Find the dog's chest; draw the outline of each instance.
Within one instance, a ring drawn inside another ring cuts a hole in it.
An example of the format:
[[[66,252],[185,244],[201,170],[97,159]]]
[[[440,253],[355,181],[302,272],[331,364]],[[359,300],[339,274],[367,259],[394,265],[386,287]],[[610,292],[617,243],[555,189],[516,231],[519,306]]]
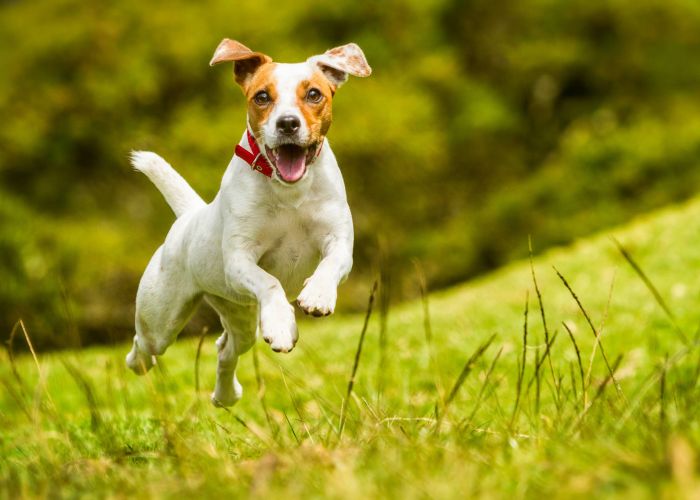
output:
[[[269,216],[261,228],[258,238],[263,252],[258,262],[259,266],[278,279],[289,296],[295,298],[301,290],[304,280],[312,274],[320,259],[319,242],[312,219],[302,210],[285,208],[277,210],[269,210]]]

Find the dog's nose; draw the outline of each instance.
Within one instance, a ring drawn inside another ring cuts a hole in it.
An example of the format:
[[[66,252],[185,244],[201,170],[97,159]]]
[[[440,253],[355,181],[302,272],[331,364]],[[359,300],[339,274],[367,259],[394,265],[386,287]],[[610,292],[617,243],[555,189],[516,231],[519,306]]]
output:
[[[283,116],[278,119],[276,124],[277,130],[280,134],[291,135],[297,132],[301,124],[298,117],[290,115],[286,115],[288,116]]]

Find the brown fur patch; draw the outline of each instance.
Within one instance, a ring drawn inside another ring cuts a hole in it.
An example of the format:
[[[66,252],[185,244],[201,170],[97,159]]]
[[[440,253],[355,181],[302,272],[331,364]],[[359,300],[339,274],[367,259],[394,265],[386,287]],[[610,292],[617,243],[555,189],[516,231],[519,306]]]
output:
[[[297,102],[309,130],[309,138],[310,142],[316,143],[320,142],[327,133],[332,121],[332,99],[335,89],[319,70],[313,74],[309,80],[305,80],[300,83],[297,88]],[[306,98],[308,92],[311,88],[315,88],[319,90],[324,97],[317,103],[309,102]]]
[[[226,38],[218,46],[210,62],[211,66],[228,61],[232,61],[234,68],[234,74],[236,82],[243,86],[261,65],[272,62],[270,57],[262,53],[253,51],[244,45],[237,41]]]
[[[346,50],[345,46],[339,46],[341,47],[336,47],[328,50],[327,52],[326,50],[326,54],[333,56],[342,56],[345,54],[345,50]]]
[[[268,63],[261,66],[242,87],[248,103],[248,114],[252,131],[258,141],[260,138],[258,133],[264,123],[265,124],[273,108],[278,96],[272,74],[276,65],[275,63]],[[262,107],[255,103],[254,96],[262,90],[266,91],[272,99],[270,103]]]

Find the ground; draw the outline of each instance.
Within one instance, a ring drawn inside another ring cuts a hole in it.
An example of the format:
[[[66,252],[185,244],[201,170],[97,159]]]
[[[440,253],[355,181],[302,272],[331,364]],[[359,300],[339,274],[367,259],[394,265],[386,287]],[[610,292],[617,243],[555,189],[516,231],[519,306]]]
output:
[[[262,342],[238,364],[244,399],[228,411],[209,405],[215,370],[214,334],[204,337],[198,358],[199,339],[183,339],[170,348],[155,371],[137,378],[123,366],[128,345],[54,353],[21,354],[32,325],[19,326],[0,366],[0,457],[0,493],[3,497],[64,496],[161,497],[210,496],[447,498],[482,497],[692,497],[700,495],[696,461],[700,440],[696,415],[700,353],[697,348],[700,319],[700,200],[649,216],[567,247],[546,252],[529,261],[517,262],[486,277],[440,293],[426,295],[425,300],[386,309],[378,291],[367,329],[362,315],[301,321],[299,344],[291,354],[275,354]],[[357,371],[351,391],[347,386],[357,360]]]

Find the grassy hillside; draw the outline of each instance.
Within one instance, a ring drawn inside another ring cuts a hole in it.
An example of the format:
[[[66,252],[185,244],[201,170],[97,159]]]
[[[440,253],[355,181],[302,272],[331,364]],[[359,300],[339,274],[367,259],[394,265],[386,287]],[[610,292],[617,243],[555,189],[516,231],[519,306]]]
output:
[[[290,355],[274,355],[263,342],[256,347],[260,378],[256,377],[253,352],[241,361],[238,375],[245,390],[243,400],[230,411],[212,408],[207,400],[215,378],[214,336],[204,338],[199,365],[199,390],[196,377],[197,339],[173,345],[156,371],[141,379],[126,371],[123,361],[127,345],[38,356],[38,364],[28,355],[12,363],[5,353],[0,372],[4,388],[0,394],[0,472],[2,496],[91,495],[175,497],[218,494],[348,498],[387,496],[411,498],[577,496],[615,497],[690,496],[700,494],[696,463],[700,434],[696,417],[700,356],[695,343],[700,316],[700,200],[535,258],[533,267],[544,308],[540,308],[529,262],[516,263],[488,277],[386,312],[378,299],[366,335],[344,427],[339,422],[363,322],[361,315],[302,322],[299,346]],[[619,239],[659,293],[658,299],[616,247],[610,236]],[[555,269],[559,271],[579,300],[603,344],[596,346],[591,326]],[[522,373],[524,323],[528,337]],[[13,343],[25,342],[20,328]],[[544,316],[551,349],[546,347]]]
[[[659,208],[691,198],[700,182],[700,3],[696,0],[503,0],[392,0],[383,2],[239,0],[124,0],[98,3],[79,0],[0,1],[0,255],[0,331],[8,331],[21,316],[31,328],[36,347],[65,348],[129,339],[133,296],[147,260],[163,240],[174,215],[146,177],[133,172],[127,160],[130,150],[154,150],[168,160],[206,201],[213,198],[245,124],[246,102],[231,75],[231,64],[208,68],[214,50],[223,37],[232,37],[278,61],[294,62],[351,41],[362,47],[374,71],[370,79],[350,79],[333,100],[333,123],[328,138],[342,170],[355,225],[355,269],[341,292],[341,311],[362,311],[367,284],[382,255],[389,256],[383,267],[392,277],[394,303],[416,297],[411,262],[418,258],[433,289],[451,286],[527,256],[527,235],[532,235],[539,250],[567,243]],[[77,334],[53,335],[69,327]],[[207,316],[199,324],[216,325]]]

